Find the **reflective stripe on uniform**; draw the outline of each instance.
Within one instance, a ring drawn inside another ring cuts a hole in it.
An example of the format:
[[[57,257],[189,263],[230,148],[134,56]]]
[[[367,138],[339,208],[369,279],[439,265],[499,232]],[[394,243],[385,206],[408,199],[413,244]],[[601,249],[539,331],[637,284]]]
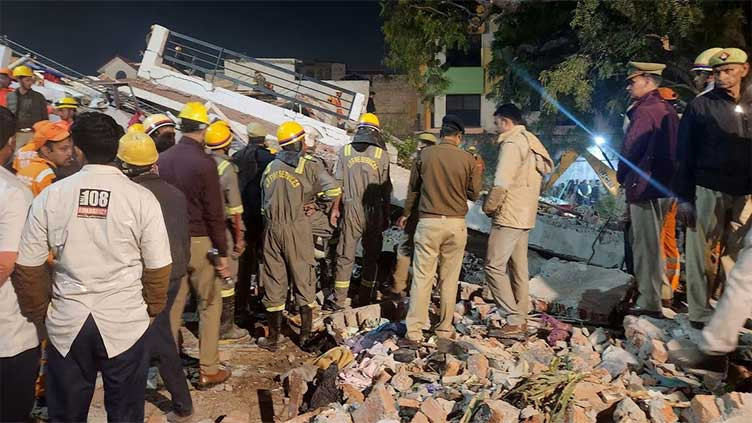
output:
[[[284,310],[285,306],[283,303],[282,305],[270,307],[266,307],[266,311],[271,312],[281,311]]]
[[[244,210],[242,205],[238,205],[240,206],[232,207],[226,207],[225,210],[227,215],[232,215],[239,214],[243,213]]]
[[[349,288],[350,284],[350,282],[349,280],[345,280],[343,281],[335,281],[334,285],[335,289],[338,288]]]
[[[41,183],[46,177],[50,175],[54,175],[54,171],[50,168],[47,168],[41,172],[35,177],[34,181],[37,183]]]
[[[224,298],[231,297],[235,295],[235,289],[233,288],[229,288],[231,289],[221,290],[221,297]]]
[[[298,160],[300,161],[299,162],[298,165],[295,170],[295,173],[299,174],[303,174],[305,164],[306,160],[302,158]]]
[[[331,198],[337,197],[341,195],[343,190],[339,187],[331,189],[327,190],[317,193],[317,197],[327,196]]]
[[[346,157],[351,155],[352,153],[352,148],[351,144],[347,144],[344,148],[344,154]]]
[[[381,148],[377,147],[375,151],[374,156],[376,159],[380,159],[382,156],[383,150]]]
[[[231,164],[231,162],[227,160],[223,160],[217,167],[219,176],[222,176],[224,172]]]
[[[362,279],[361,284],[363,287],[372,288],[375,286],[376,282],[374,281],[367,281],[363,280]]]
[[[315,309],[317,305],[314,301],[313,303],[308,304],[308,307],[312,309]]]

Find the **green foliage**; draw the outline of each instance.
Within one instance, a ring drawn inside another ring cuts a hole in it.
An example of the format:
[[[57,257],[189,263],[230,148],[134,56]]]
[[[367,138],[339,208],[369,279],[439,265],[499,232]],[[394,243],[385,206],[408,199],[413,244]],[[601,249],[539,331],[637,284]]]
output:
[[[444,1],[440,2],[415,0],[385,0],[381,2],[384,21],[382,29],[389,50],[384,64],[407,75],[408,83],[419,92],[420,97],[425,100],[442,93],[448,88],[449,83],[437,55],[447,49],[467,49],[467,7],[475,3],[471,1]]]
[[[405,138],[399,143],[392,143],[397,148],[398,154],[398,164],[404,168],[410,169],[415,158],[415,154],[417,150],[418,142],[417,137],[410,136]]]

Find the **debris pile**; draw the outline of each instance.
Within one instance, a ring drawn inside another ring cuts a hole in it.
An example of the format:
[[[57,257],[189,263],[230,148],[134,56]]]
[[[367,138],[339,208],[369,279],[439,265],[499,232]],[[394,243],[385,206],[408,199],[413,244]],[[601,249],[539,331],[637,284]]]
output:
[[[583,327],[563,322],[547,314],[539,314],[531,319],[528,334],[517,339],[496,339],[493,332],[506,322],[494,305],[485,300],[480,285],[462,283],[454,317],[456,339],[431,338],[417,348],[403,346],[404,324],[381,318],[378,305],[343,311],[322,319],[327,334],[339,344],[303,365],[281,376],[288,394],[282,418],[294,422],[346,422],[369,423],[383,422],[538,423],[554,422],[581,423],[604,421],[627,423],[647,422],[664,423],[685,422],[748,421],[752,415],[752,394],[724,391],[718,380],[689,373],[668,362],[669,353],[683,342],[689,342],[698,335],[682,314],[672,321],[628,316],[623,321],[624,337],[602,327]]]

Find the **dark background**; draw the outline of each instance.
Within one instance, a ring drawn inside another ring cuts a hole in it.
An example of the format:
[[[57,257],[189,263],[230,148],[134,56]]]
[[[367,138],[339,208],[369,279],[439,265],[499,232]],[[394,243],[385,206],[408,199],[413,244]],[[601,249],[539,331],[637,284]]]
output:
[[[307,61],[326,61],[341,62],[350,65],[380,65],[384,56],[384,42],[381,27],[380,6],[377,1],[223,1],[185,1],[177,2],[155,1],[0,1],[0,33],[28,48],[85,74],[95,74],[97,69],[117,54],[134,61],[140,61],[140,52],[146,48],[146,37],[151,24],[157,23],[174,31],[257,58],[295,58]]]

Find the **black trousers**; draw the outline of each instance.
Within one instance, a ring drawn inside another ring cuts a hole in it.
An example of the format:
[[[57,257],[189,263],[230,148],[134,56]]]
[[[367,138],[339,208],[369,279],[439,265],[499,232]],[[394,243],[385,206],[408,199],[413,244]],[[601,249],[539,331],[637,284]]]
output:
[[[145,335],[141,337],[131,348],[112,358],[108,358],[103,340],[92,316],[90,314],[73,343],[66,357],[62,356],[50,341],[47,347],[48,358],[46,394],[50,422],[86,422],[98,371],[102,373],[105,393],[104,398],[108,422],[140,422],[144,420],[145,391],[149,359],[146,349]]]
[[[158,362],[157,366],[165,385],[171,396],[174,410],[179,416],[186,416],[191,414],[193,409],[188,383],[181,362],[176,344],[171,331],[169,314],[180,286],[180,279],[170,280],[166,307],[155,319],[147,332],[147,346],[150,357]]]
[[[38,375],[40,359],[40,347],[35,347],[11,357],[0,358],[0,422],[24,422],[28,420],[34,404],[35,396],[35,382]]]

